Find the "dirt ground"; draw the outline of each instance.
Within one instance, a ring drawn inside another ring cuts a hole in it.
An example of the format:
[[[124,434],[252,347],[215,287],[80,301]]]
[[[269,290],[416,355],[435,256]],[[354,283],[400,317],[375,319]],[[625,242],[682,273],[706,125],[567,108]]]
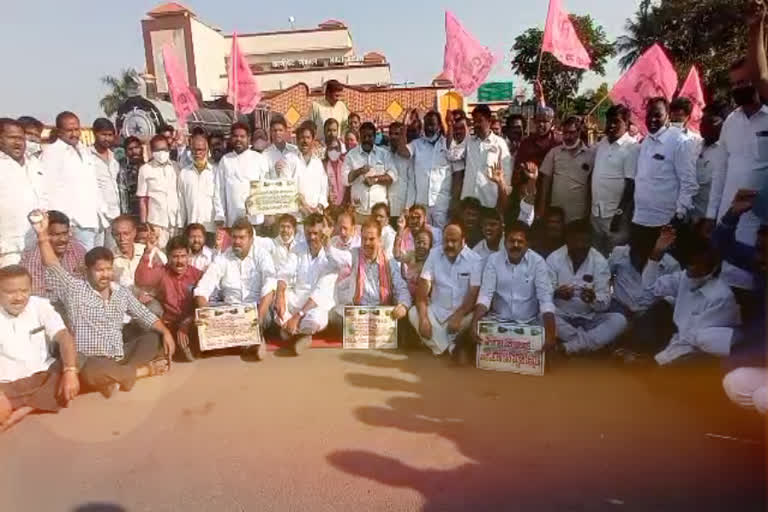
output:
[[[0,511],[241,511],[404,511],[487,510],[748,511],[766,510],[765,423],[755,414],[732,407],[723,396],[715,371],[628,372],[597,360],[556,361],[542,378],[456,368],[423,352],[355,352],[316,348],[299,358],[272,356],[265,362],[244,362],[235,354],[210,357],[191,364],[176,364],[170,375],[140,382],[131,393],[120,393],[107,402],[100,394],[85,395],[58,415],[33,415],[0,438]]]

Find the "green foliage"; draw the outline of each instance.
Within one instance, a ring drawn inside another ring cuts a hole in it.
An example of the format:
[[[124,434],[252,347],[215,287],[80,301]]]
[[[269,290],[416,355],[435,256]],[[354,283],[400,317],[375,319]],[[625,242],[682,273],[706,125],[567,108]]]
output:
[[[553,105],[560,111],[577,92],[586,71],[565,66],[550,54],[546,53],[542,55],[540,79],[542,83],[548,104]],[[602,76],[605,74],[605,66],[608,60],[615,55],[614,44],[609,41],[602,26],[596,24],[589,15],[583,16],[570,15],[570,18],[581,41],[592,59],[592,71]],[[539,54],[544,31],[538,28],[531,28],[516,38],[513,48],[514,56],[511,64],[514,71],[528,82],[533,82],[536,78],[539,62]]]
[[[122,70],[119,77],[107,75],[101,78],[102,84],[110,88],[110,92],[105,95],[100,101],[99,104],[107,117],[111,117],[117,112],[119,105],[129,97],[127,92],[131,82],[130,76],[136,75],[136,71],[132,68]]]

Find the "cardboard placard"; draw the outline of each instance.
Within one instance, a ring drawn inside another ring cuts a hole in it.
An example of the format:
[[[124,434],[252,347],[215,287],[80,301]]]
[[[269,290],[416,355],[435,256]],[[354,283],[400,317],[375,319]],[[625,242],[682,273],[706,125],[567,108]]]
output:
[[[525,325],[507,322],[481,321],[478,325],[478,333],[480,341],[477,348],[476,366],[481,369],[510,372],[528,375],[543,376],[545,364],[544,343],[544,328],[540,326]]]
[[[390,306],[345,306],[343,324],[343,349],[397,349],[397,321],[391,318],[391,313],[395,308]]]
[[[296,179],[268,179],[260,181],[252,181],[250,184],[250,194],[246,200],[246,210],[249,215],[278,215],[286,213],[294,213],[299,210],[298,199],[298,191]]]
[[[199,338],[200,350],[207,351],[242,346],[258,345],[262,343],[262,339],[258,316],[257,304],[237,304],[198,308],[195,313]]]

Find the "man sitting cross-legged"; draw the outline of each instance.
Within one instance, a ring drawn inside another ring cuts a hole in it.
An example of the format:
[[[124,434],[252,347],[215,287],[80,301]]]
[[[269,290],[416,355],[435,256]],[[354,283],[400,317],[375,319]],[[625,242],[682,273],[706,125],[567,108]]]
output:
[[[442,247],[432,250],[423,268],[416,296],[416,307],[409,311],[409,320],[420,336],[423,343],[430,348],[435,355],[441,355],[447,352],[454,353],[458,336],[469,327],[472,313],[477,297],[481,281],[480,259],[465,243],[465,237],[462,225],[455,222],[449,222],[443,230]]]
[[[350,252],[334,248],[330,243],[325,246],[326,254],[330,263],[335,266],[335,271],[350,274],[352,296],[340,298],[341,301],[331,315],[333,323],[341,327],[343,321],[345,305],[368,306],[396,306],[392,313],[392,318],[398,320],[405,317],[411,305],[411,298],[406,283],[402,277],[399,263],[393,259],[387,259],[383,252],[381,241],[381,228],[378,222],[369,219],[363,225],[361,231],[361,247]]]
[[[191,257],[188,239],[183,237],[172,237],[166,247],[169,262],[165,266],[150,265],[152,245],[148,244],[146,253],[142,258],[136,271],[135,280],[137,285],[151,290],[163,308],[162,321],[175,336],[176,343],[187,361],[194,360],[190,340],[195,338],[194,319],[195,303],[193,293],[194,288],[204,273],[188,263]]]
[[[79,392],[78,370],[79,366],[72,336],[65,326],[62,319],[45,298],[31,297],[32,283],[30,273],[19,264],[0,268],[0,431],[4,431],[34,410],[55,412],[75,398]],[[61,360],[56,360],[50,352],[49,341],[58,343]]]
[[[113,282],[113,253],[106,248],[98,247],[91,250],[85,256],[86,280],[79,280],[64,270],[60,264],[51,244],[48,234],[48,216],[45,212],[35,211],[29,216],[31,220],[43,219],[32,224],[38,235],[38,243],[43,263],[47,268],[46,281],[52,284],[58,297],[62,300],[70,325],[75,336],[77,352],[89,357],[81,372],[82,383],[89,389],[99,390],[109,399],[118,388],[126,391],[131,390],[137,379],[166,373],[170,367],[170,361],[175,349],[173,337],[164,324],[139,302],[129,290]],[[126,314],[138,322],[124,326],[124,318]],[[161,345],[166,358],[158,358]]]
[[[607,312],[611,299],[609,266],[605,259],[591,244],[591,227],[587,219],[572,221],[566,227],[566,245],[552,253],[546,260],[551,272],[554,286],[554,300],[556,311],[557,334],[565,353],[572,354],[596,351],[613,342],[626,328],[626,318],[620,313]]]
[[[324,247],[331,234],[331,229],[326,227],[324,217],[320,214],[314,213],[307,216],[304,221],[305,243],[296,246],[293,251],[294,256],[278,273],[277,289],[275,303],[275,322],[280,328],[280,334],[283,339],[291,342],[295,354],[299,355],[311,345],[312,335],[326,328],[329,318],[329,313],[335,304],[334,288],[337,277],[334,265],[329,261]]]
[[[472,339],[477,342],[478,322],[488,315],[488,320],[528,324],[541,322],[545,330],[545,349],[554,347],[556,336],[556,325],[554,311],[552,283],[546,263],[542,257],[528,248],[529,225],[521,221],[516,221],[506,229],[505,250],[494,253],[488,259],[483,273],[482,282],[472,321]],[[472,354],[467,354],[469,361]]]
[[[264,330],[270,325],[270,310],[274,296],[275,282],[275,271],[272,257],[265,249],[254,243],[253,227],[246,217],[235,220],[231,228],[232,247],[222,254],[218,255],[207,269],[195,288],[194,295],[197,308],[209,306],[209,298],[218,288],[221,302],[228,304],[236,304],[257,303],[259,322]],[[257,346],[257,355],[261,360],[266,354],[266,346],[262,343]]]

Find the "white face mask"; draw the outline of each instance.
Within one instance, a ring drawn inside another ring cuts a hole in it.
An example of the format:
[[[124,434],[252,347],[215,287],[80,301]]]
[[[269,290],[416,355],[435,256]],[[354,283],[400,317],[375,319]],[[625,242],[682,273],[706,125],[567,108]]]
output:
[[[170,159],[170,152],[166,150],[162,150],[160,151],[156,151],[152,153],[153,159],[162,166],[168,163]]]
[[[26,153],[29,154],[35,154],[41,151],[41,145],[39,142],[33,141],[26,141]]]
[[[563,145],[566,149],[571,150],[575,149],[580,146],[581,141],[577,139],[575,143],[571,145],[567,145],[564,141]]]
[[[328,151],[328,157],[331,161],[335,162],[339,160],[341,153],[337,150]]]
[[[686,278],[688,282],[689,288],[692,290],[696,290],[702,287],[714,277],[714,272],[705,276],[694,278],[689,277],[686,272]]]
[[[685,127],[684,123],[682,122],[669,122],[670,126],[673,127],[681,129],[684,129]]]
[[[434,136],[429,137],[425,135],[424,138],[429,142],[433,144],[436,143],[440,136],[440,133],[438,132],[434,134],[432,135]]]

